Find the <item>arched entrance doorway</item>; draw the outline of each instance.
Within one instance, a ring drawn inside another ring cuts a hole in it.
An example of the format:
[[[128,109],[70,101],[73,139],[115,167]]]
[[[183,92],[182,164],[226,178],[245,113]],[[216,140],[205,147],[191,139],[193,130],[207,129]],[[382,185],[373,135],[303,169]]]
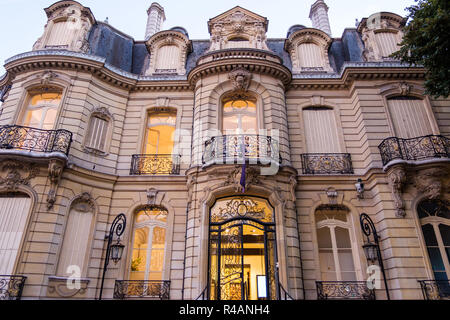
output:
[[[274,214],[273,208],[267,200],[259,197],[237,196],[217,199],[210,209],[209,238],[208,298],[212,300],[276,300],[278,296],[278,277],[276,267],[276,246]]]

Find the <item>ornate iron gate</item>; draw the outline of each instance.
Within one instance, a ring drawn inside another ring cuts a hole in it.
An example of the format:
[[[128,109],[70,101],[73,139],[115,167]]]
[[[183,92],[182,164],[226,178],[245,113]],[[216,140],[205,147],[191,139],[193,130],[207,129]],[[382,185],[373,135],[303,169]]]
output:
[[[265,299],[276,300],[278,296],[278,279],[276,267],[276,250],[275,227],[272,208],[266,200],[254,197],[240,197],[218,199],[210,212],[209,245],[209,264],[208,297],[213,300],[234,300]]]

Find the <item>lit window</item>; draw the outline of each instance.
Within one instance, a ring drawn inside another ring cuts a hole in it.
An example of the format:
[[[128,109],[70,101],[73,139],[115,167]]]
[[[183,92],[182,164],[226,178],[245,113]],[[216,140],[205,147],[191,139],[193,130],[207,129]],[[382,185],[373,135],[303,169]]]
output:
[[[30,127],[49,130],[53,129],[57,114],[59,105],[61,100],[61,93],[40,93],[32,96],[24,116],[22,124],[25,126]]]
[[[172,154],[173,149],[174,145],[174,136],[176,125],[176,112],[162,112],[160,113],[151,113],[148,118],[148,121],[146,137],[145,149],[144,153],[147,154],[164,155],[164,154],[168,155]]]
[[[222,125],[222,129],[224,134],[232,134],[249,133],[249,131],[256,134],[257,127],[257,121],[256,100],[251,98],[242,99],[241,97],[237,99],[228,99],[224,100],[223,109]]]
[[[130,273],[130,280],[163,280],[163,276],[165,255],[165,248],[167,229],[167,212],[165,209],[156,207],[145,207],[139,210],[135,217],[135,221],[133,235],[133,242],[131,258]]]

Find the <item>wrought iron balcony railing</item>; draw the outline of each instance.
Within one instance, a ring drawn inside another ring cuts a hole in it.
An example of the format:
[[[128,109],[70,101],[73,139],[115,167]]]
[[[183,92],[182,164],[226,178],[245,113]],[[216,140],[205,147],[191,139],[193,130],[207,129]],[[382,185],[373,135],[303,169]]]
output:
[[[450,280],[440,280],[442,281],[434,280],[418,280],[421,286],[425,301],[426,300],[450,300]]]
[[[23,276],[7,275],[0,275],[0,300],[20,300],[22,295],[24,284],[27,277]]]
[[[303,174],[353,174],[353,170],[351,158],[350,154],[327,154],[312,153],[308,154],[302,154],[301,156],[302,160]]]
[[[375,293],[373,289],[369,289],[365,281],[316,281],[317,295],[319,300],[345,300],[349,299],[354,300],[375,300]]]
[[[383,165],[387,164],[391,161],[396,159],[403,160],[422,160],[436,158],[450,158],[450,139],[444,136],[438,135],[429,135],[408,139],[404,139],[395,137],[387,138],[378,146],[382,159]]]
[[[149,154],[142,154],[140,155],[132,155],[131,167],[130,171],[130,175],[175,175],[179,174],[180,170],[180,155],[171,155],[163,154],[165,155]]]
[[[275,163],[279,164],[281,160],[279,149],[278,141],[269,136],[253,134],[243,134],[241,135],[226,135],[213,137],[209,140],[205,142],[205,149],[202,160],[203,164],[225,164],[242,163],[244,162],[264,164]]]
[[[168,300],[170,296],[170,281],[154,281],[150,280],[146,281],[142,280],[116,280],[115,284],[114,293],[114,299],[140,298],[148,298],[164,300]]]
[[[72,132],[63,129],[55,130],[46,130],[16,125],[6,125],[4,126],[0,126],[0,149],[10,149],[25,150],[45,153],[60,152],[68,156],[72,139]]]

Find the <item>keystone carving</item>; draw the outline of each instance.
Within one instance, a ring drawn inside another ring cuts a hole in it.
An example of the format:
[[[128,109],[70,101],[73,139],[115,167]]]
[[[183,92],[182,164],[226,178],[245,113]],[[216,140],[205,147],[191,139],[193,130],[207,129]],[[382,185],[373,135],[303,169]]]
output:
[[[234,192],[242,192],[242,187],[240,183],[242,174],[242,166],[236,166],[228,175],[223,185],[226,186],[230,185],[234,187]],[[251,167],[246,167],[245,170],[246,177],[245,182],[245,190],[248,190],[252,185],[261,184],[261,182],[259,179],[259,169]]]
[[[86,213],[89,212],[93,212],[95,207],[95,203],[90,193],[86,192],[84,192],[72,202],[72,208],[76,210],[77,211]]]
[[[244,68],[237,68],[235,69],[229,73],[229,78],[235,91],[245,92],[248,90],[252,76],[251,73]]]
[[[394,201],[396,209],[396,217],[403,218],[406,216],[404,199],[403,201],[402,196],[402,190],[406,180],[406,173],[405,169],[401,166],[395,166],[389,170],[388,175],[388,181],[391,188]]]

